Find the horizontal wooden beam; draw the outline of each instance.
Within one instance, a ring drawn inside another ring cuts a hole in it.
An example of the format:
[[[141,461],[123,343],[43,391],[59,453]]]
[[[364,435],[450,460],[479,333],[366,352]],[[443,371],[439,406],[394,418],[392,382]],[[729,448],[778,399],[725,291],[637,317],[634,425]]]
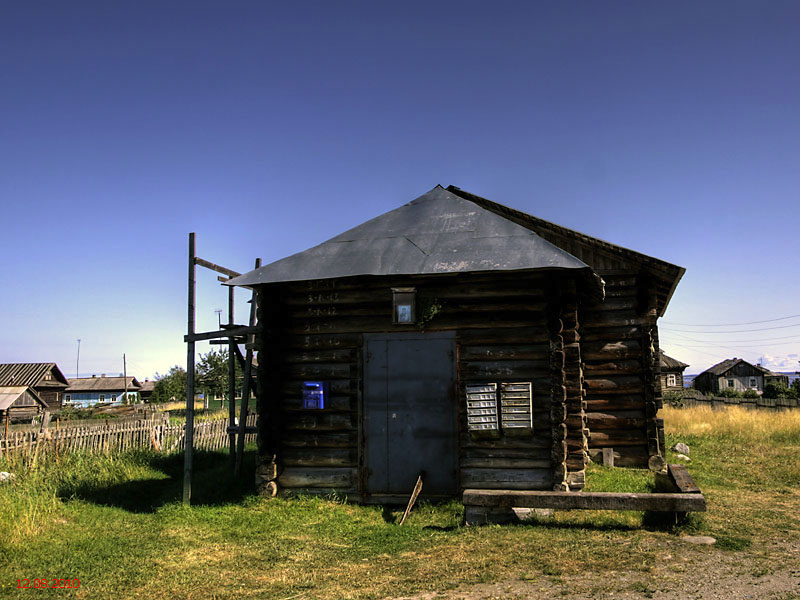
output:
[[[232,278],[241,275],[241,274],[235,271],[221,266],[211,262],[195,256],[194,262],[198,265],[204,267],[222,274]]]
[[[635,510],[661,512],[703,512],[707,509],[705,499],[701,493],[621,493],[587,492],[525,491],[466,489],[463,494],[463,505],[468,506],[507,508],[546,508],[567,510],[572,509],[601,510]]]
[[[229,434],[233,433],[240,434],[240,426],[228,426],[225,431]],[[245,434],[255,434],[259,432],[258,427],[253,426],[249,426],[245,428]]]
[[[257,333],[261,331],[261,327],[257,325],[255,326],[242,326],[234,328],[215,331],[190,334],[184,336],[184,342],[216,339],[221,338],[235,338],[240,336],[244,336]]]

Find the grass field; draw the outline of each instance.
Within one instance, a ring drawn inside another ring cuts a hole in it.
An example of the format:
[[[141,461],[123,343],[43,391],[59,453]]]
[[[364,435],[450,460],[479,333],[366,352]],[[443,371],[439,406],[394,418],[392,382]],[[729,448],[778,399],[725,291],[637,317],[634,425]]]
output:
[[[396,526],[397,512],[349,504],[339,497],[264,500],[254,496],[250,481],[236,482],[228,475],[227,456],[216,454],[197,454],[193,508],[179,504],[183,458],[138,452],[112,457],[77,455],[36,462],[0,459],[0,470],[17,474],[12,483],[0,484],[0,587],[0,597],[159,598],[269,598],[298,600],[316,598],[393,598],[431,591],[455,598],[598,597],[667,598],[682,590],[689,597],[719,597],[703,594],[706,579],[724,592],[726,586],[762,585],[763,598],[799,599],[800,566],[800,413],[749,412],[739,409],[717,412],[701,409],[664,410],[669,445],[682,440],[691,447],[691,472],[708,499],[709,513],[694,516],[677,530],[662,527],[640,512],[558,512],[554,519],[514,526],[461,527],[462,509],[458,503],[418,506],[404,526]],[[590,490],[643,491],[650,489],[651,473],[593,466],[589,472]],[[17,579],[80,579],[79,590],[17,590]],[[686,534],[711,535],[718,540],[715,546],[693,546],[680,540]],[[250,452],[245,472],[252,472],[254,456]]]

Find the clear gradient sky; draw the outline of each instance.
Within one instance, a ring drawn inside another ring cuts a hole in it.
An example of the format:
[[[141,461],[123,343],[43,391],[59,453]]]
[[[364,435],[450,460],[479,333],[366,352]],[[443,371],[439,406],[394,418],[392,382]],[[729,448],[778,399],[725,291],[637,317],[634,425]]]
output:
[[[67,376],[75,376],[77,339],[81,338],[81,375],[122,372],[122,354],[127,353],[129,373],[143,379],[185,362],[187,233],[197,231],[199,256],[244,272],[259,255],[266,263],[306,248],[419,196],[438,184],[451,184],[549,220],[686,267],[687,271],[661,324],[662,348],[698,372],[726,357],[738,356],[786,371],[798,368],[800,318],[728,327],[709,326],[780,318],[800,313],[798,268],[800,191],[800,2],[743,2],[484,2],[55,1],[0,2],[0,262],[4,284],[0,302],[0,362],[56,361]],[[198,330],[213,329],[226,297],[210,272],[199,274]]]

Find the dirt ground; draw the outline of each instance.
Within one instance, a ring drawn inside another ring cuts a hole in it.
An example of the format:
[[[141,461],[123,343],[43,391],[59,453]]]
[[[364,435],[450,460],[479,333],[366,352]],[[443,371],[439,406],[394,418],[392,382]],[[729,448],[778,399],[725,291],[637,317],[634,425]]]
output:
[[[426,593],[396,598],[391,600],[519,600],[533,598],[558,598],[572,600],[591,598],[610,598],[627,600],[649,598],[660,600],[688,599],[737,600],[800,600],[800,544],[777,540],[768,547],[762,547],[755,553],[722,551],[711,546],[696,546],[677,538],[659,549],[660,561],[656,567],[646,572],[609,571],[602,575],[541,576],[535,579],[478,584],[438,593]]]

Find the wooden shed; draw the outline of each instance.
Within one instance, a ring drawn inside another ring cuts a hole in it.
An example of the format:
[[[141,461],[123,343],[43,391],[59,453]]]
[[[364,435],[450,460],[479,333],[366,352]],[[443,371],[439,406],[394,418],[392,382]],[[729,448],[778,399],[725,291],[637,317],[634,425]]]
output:
[[[458,189],[437,187],[408,204],[377,217],[315,247],[229,280],[227,284],[251,287],[257,292],[259,332],[256,341],[258,360],[259,461],[256,477],[261,492],[268,495],[304,490],[313,493],[336,492],[368,503],[406,499],[421,472],[426,496],[455,496],[466,488],[526,490],[581,490],[587,461],[610,447],[619,466],[663,465],[664,447],[660,394],[657,319],[664,311],[685,269],[553,224]]]
[[[0,422],[4,422],[7,419],[11,422],[29,421],[47,410],[48,406],[34,389],[26,386],[0,386]]]
[[[57,412],[62,408],[63,392],[68,386],[67,379],[55,363],[9,363],[0,365],[0,386],[10,386],[15,387],[22,386],[32,388],[47,405],[51,412]]]

